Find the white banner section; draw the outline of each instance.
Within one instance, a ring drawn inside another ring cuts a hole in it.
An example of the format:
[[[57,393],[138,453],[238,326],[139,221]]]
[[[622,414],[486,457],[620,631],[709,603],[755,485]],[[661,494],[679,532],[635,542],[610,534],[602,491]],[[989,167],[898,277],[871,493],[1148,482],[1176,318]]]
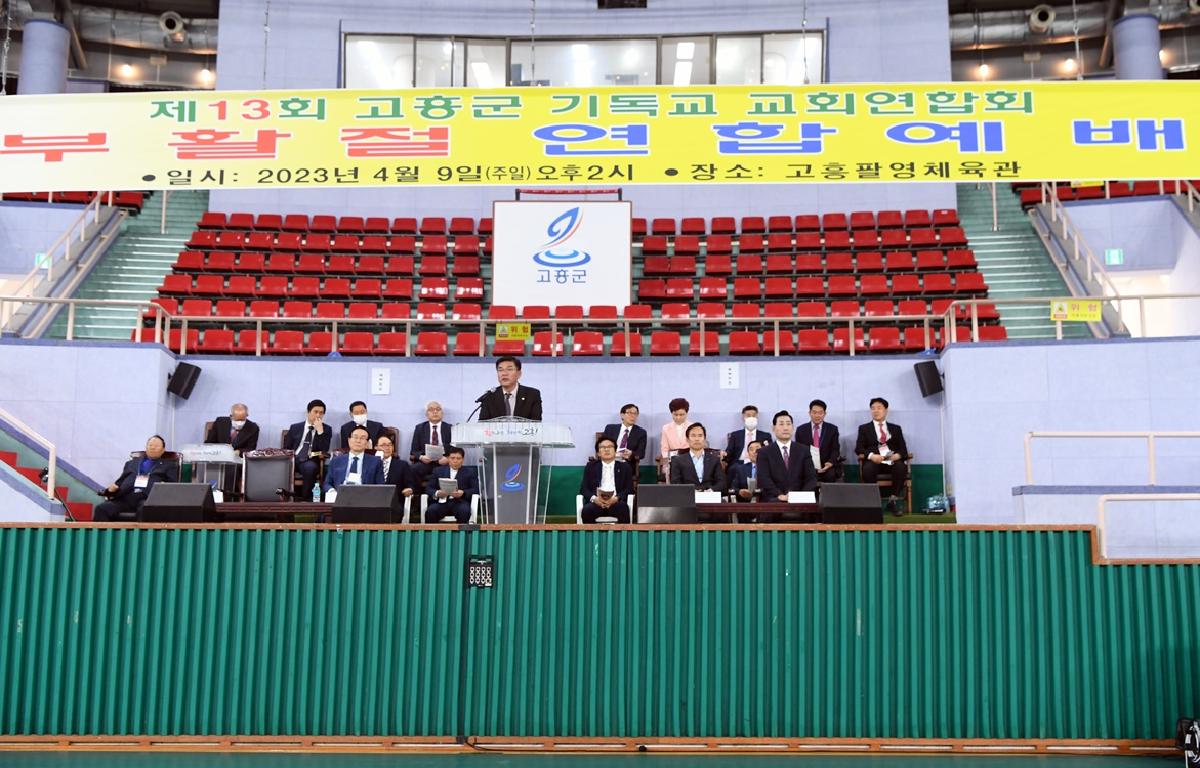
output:
[[[552,308],[561,305],[614,305],[620,308],[630,304],[632,284],[631,247],[631,203],[627,201],[581,202],[533,202],[505,201],[494,203],[493,288],[492,303],[522,307],[529,305],[548,305]]]

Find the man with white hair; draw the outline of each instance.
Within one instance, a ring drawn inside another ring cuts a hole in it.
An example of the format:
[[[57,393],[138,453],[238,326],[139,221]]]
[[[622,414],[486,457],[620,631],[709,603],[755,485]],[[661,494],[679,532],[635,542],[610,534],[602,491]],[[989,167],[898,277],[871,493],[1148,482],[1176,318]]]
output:
[[[437,467],[447,465],[448,461],[444,452],[451,443],[451,424],[444,421],[444,413],[442,405],[437,400],[430,400],[425,407],[426,421],[417,424],[414,428],[410,451],[410,461],[414,475],[420,483],[424,483]],[[439,459],[426,455],[426,446],[440,447],[444,453]]]
[[[231,406],[230,415],[218,417],[214,420],[205,437],[205,443],[231,445],[235,453],[240,456],[243,452],[256,450],[259,434],[259,427],[255,422],[248,420],[248,407],[240,402]]]

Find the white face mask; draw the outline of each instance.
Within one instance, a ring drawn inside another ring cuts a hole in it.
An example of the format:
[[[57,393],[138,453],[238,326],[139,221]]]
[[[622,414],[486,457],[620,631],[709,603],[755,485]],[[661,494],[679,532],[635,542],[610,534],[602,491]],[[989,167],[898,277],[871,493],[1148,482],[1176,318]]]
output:
[[[758,426],[758,419],[755,417],[748,417],[743,420],[746,430],[756,430]]]
[[[231,424],[234,429],[240,430],[244,428],[246,424],[246,420],[236,420],[231,422]]]
[[[352,419],[355,424],[359,426],[365,426],[368,420],[367,414],[356,414],[352,415]]]

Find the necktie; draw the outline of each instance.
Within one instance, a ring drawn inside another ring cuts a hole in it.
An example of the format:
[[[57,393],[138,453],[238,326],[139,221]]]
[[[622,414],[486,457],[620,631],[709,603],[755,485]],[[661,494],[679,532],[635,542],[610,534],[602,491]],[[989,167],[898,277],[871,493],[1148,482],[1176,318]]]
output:
[[[383,473],[385,481],[388,479],[389,474],[390,462],[390,458],[385,458],[383,461]]]
[[[348,474],[358,474],[358,457],[352,457],[350,466]]]
[[[303,459],[307,459],[310,453],[313,440],[314,429],[313,425],[309,425],[302,441],[298,455]]]
[[[235,428],[231,430],[231,438],[230,440],[231,444],[236,442],[240,430]]]
[[[751,467],[751,476],[750,474],[751,479],[756,479],[756,464],[752,464]]]
[[[788,468],[790,464],[789,461],[789,450],[788,446],[784,445],[781,447],[783,459],[785,464],[785,468]]]
[[[814,425],[813,432],[813,445],[819,447],[820,443],[820,429],[819,425]]]
[[[435,446],[438,445],[438,435],[440,430],[438,425],[431,424],[431,444]]]
[[[512,393],[505,393],[506,408],[506,412],[508,416],[512,416],[513,414]]]
[[[884,430],[882,423],[879,426],[879,441],[881,445],[886,445],[888,441],[888,436]]]
[[[628,444],[629,430],[628,428],[624,428],[622,432],[618,448],[621,450],[625,450]]]

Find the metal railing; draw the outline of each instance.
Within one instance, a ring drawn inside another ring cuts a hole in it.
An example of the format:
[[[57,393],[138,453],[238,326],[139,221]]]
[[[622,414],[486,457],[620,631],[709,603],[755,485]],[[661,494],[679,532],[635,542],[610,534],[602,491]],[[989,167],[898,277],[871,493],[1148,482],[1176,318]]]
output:
[[[1100,495],[1097,500],[1097,532],[1101,557],[1108,560],[1108,537],[1106,527],[1107,520],[1106,507],[1111,502],[1153,501],[1200,501],[1200,493],[1115,493]],[[1177,556],[1162,559],[1177,560]]]
[[[44,260],[39,263],[18,283],[9,289],[12,295],[29,299],[36,298],[40,290],[53,285],[66,271],[74,266],[85,249],[91,237],[116,215],[122,219],[128,214],[123,210],[113,206],[114,192],[97,193],[66,230],[47,249]],[[0,303],[0,331],[6,330],[16,313],[12,304]],[[107,204],[101,204],[107,198]]]
[[[1026,433],[1024,440],[1024,449],[1026,484],[1034,485],[1033,470],[1032,441],[1038,438],[1064,439],[1145,439],[1147,443],[1148,485],[1157,485],[1157,469],[1156,440],[1160,438],[1200,438],[1200,431],[1031,431]]]
[[[0,418],[9,423],[28,438],[47,450],[48,469],[45,493],[52,502],[56,499],[55,494],[57,470],[57,453],[55,445],[5,409],[0,408]]]

